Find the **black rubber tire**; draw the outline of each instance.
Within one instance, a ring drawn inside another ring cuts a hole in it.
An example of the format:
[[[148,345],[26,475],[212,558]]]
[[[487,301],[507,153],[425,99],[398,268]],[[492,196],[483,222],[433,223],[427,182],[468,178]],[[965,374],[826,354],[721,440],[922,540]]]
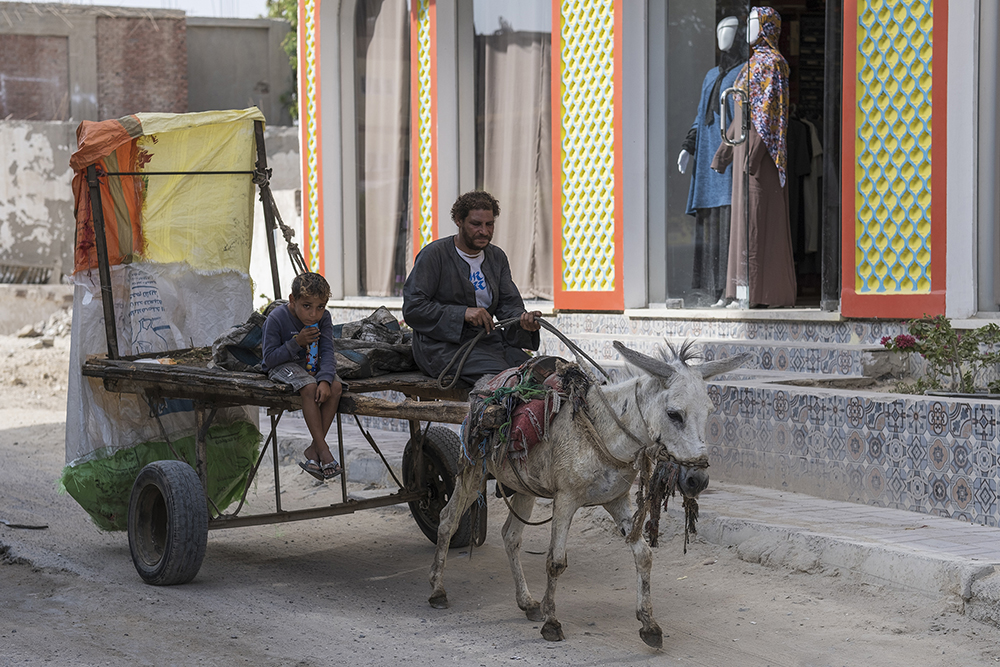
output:
[[[426,498],[409,503],[410,510],[419,528],[430,541],[436,544],[440,513],[454,492],[455,477],[458,473],[461,454],[461,440],[456,433],[445,427],[433,425],[427,429],[422,473],[416,469],[417,444],[412,437],[406,444],[403,455],[403,480],[407,489],[416,488],[421,473],[429,494]],[[484,542],[487,516],[485,505],[481,509],[476,502],[464,513],[450,542],[450,548],[466,547],[472,542],[474,529],[476,529],[476,546]]]
[[[189,464],[179,461],[166,460],[150,463],[142,469],[134,482],[129,502],[128,523],[129,547],[134,565],[139,575],[147,584],[156,585],[184,584],[192,580],[199,570],[206,552],[208,528],[208,509],[203,487],[195,470]]]

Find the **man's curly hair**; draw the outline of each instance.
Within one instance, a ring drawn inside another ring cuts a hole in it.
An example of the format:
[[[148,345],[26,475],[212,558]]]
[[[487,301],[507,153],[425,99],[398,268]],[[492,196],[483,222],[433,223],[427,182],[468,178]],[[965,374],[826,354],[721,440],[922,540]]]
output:
[[[465,220],[471,210],[491,210],[495,218],[500,215],[500,209],[498,200],[489,193],[484,191],[470,191],[458,197],[451,209],[451,216],[453,221],[460,222]]]
[[[329,300],[330,294],[330,287],[326,279],[320,273],[314,273],[309,272],[295,276],[293,280],[291,288],[293,298],[298,299],[304,296],[311,297],[316,297]]]

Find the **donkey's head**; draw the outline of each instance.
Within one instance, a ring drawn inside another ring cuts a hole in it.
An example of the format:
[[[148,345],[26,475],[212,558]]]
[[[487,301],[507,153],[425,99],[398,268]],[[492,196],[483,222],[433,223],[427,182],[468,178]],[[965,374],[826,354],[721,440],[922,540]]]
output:
[[[706,380],[740,366],[750,355],[744,354],[694,365],[687,363],[696,358],[691,342],[687,342],[678,350],[668,343],[658,359],[627,348],[620,341],[614,341],[613,345],[626,361],[648,376],[637,385],[636,399],[651,441],[659,446],[657,457],[662,460],[672,460],[681,465],[682,469],[679,485],[685,496],[694,496],[707,486],[708,449],[705,439],[707,420],[714,407],[708,394]]]

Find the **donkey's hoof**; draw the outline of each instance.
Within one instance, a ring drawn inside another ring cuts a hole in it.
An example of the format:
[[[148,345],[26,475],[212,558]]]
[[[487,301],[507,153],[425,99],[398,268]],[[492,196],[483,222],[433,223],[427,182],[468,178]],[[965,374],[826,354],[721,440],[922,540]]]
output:
[[[563,641],[565,638],[560,623],[553,619],[551,619],[542,626],[541,633],[543,638],[549,641]]]
[[[654,626],[649,629],[640,629],[640,636],[644,643],[651,647],[659,649],[662,648],[663,642],[663,634],[661,628]]]
[[[528,620],[539,622],[543,620],[543,615],[541,612],[539,603],[533,602],[523,609]]]
[[[442,593],[435,593],[429,598],[429,602],[432,607],[438,609],[447,609],[449,605],[446,593],[440,592]]]

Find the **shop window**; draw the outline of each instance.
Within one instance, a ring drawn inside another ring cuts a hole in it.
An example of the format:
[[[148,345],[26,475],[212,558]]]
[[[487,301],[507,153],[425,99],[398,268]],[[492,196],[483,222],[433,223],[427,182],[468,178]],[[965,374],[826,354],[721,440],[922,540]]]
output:
[[[525,297],[552,299],[552,167],[551,144],[551,5],[537,0],[474,0],[476,111],[476,185],[496,196],[502,206],[493,241],[508,255],[514,282]]]
[[[409,208],[410,160],[410,111],[409,8],[407,0],[359,0],[356,5],[355,22],[355,95],[359,277],[359,294],[371,296],[399,296],[405,279],[410,222]]]
[[[733,187],[733,173],[744,175],[746,169],[730,164],[723,179],[711,168],[719,143],[718,97],[723,88],[734,86],[749,55],[746,32],[752,5],[744,0],[674,0],[666,6],[666,136],[668,161],[666,173],[666,294],[668,302],[685,307],[820,306],[821,270],[823,260],[824,78],[826,3],[821,0],[778,0],[766,4],[780,13],[781,25],[777,47],[788,66],[788,94],[784,102],[787,119],[784,173],[788,200],[783,207],[753,200],[754,187]],[[769,254],[780,235],[782,247],[780,258]],[[782,215],[755,218],[759,211],[780,211]],[[751,105],[751,114],[760,119],[760,110]],[[733,32],[723,39],[727,25]],[[727,127],[733,111],[727,110]]]

